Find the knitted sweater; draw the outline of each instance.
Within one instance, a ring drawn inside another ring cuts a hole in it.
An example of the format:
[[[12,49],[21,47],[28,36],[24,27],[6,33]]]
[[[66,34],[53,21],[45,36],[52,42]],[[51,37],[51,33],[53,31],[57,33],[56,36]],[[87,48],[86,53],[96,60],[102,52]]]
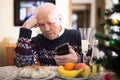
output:
[[[16,65],[20,67],[28,65],[32,65],[39,61],[42,66],[48,65],[57,66],[56,61],[55,63],[54,56],[56,55],[55,48],[61,44],[68,42],[73,48],[77,53],[79,55],[81,55],[81,39],[80,32],[77,30],[75,30],[65,29],[64,33],[59,37],[53,40],[52,41],[46,38],[41,34],[39,34],[35,37],[31,38],[32,31],[24,28],[21,28],[20,30],[19,39],[18,37],[17,47],[15,48],[16,56],[14,60]]]

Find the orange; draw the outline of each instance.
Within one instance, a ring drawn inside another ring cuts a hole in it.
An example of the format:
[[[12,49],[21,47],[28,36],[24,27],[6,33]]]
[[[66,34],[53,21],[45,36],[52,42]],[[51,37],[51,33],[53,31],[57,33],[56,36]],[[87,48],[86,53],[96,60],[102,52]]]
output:
[[[75,66],[75,64],[70,62],[66,62],[68,63],[65,63],[64,68],[66,70],[73,70]]]

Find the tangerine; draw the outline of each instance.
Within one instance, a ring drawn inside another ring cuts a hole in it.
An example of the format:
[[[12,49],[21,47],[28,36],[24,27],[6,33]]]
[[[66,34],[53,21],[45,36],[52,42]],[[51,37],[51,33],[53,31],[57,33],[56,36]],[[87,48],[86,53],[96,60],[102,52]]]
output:
[[[73,70],[75,68],[75,64],[70,62],[66,62],[68,63],[65,63],[64,68],[66,70]]]

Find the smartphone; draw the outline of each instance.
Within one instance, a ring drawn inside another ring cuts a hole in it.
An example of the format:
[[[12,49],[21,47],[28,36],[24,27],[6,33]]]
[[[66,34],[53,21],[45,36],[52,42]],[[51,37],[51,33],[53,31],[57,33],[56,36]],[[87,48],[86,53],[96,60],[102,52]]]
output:
[[[69,43],[66,43],[62,44],[60,46],[56,47],[56,49],[55,50],[58,55],[64,55],[69,54],[69,50],[68,47]]]

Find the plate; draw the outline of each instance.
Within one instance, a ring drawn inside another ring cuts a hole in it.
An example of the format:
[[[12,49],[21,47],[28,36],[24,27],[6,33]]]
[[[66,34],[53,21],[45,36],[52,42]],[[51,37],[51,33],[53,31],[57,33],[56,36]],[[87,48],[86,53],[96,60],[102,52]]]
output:
[[[56,75],[56,73],[52,71],[49,77],[40,79],[36,79],[28,78],[23,78],[19,77],[16,79],[21,80],[49,80],[55,77]]]
[[[64,80],[93,80],[93,76],[90,76],[86,78],[65,78],[57,74],[56,76]]]

